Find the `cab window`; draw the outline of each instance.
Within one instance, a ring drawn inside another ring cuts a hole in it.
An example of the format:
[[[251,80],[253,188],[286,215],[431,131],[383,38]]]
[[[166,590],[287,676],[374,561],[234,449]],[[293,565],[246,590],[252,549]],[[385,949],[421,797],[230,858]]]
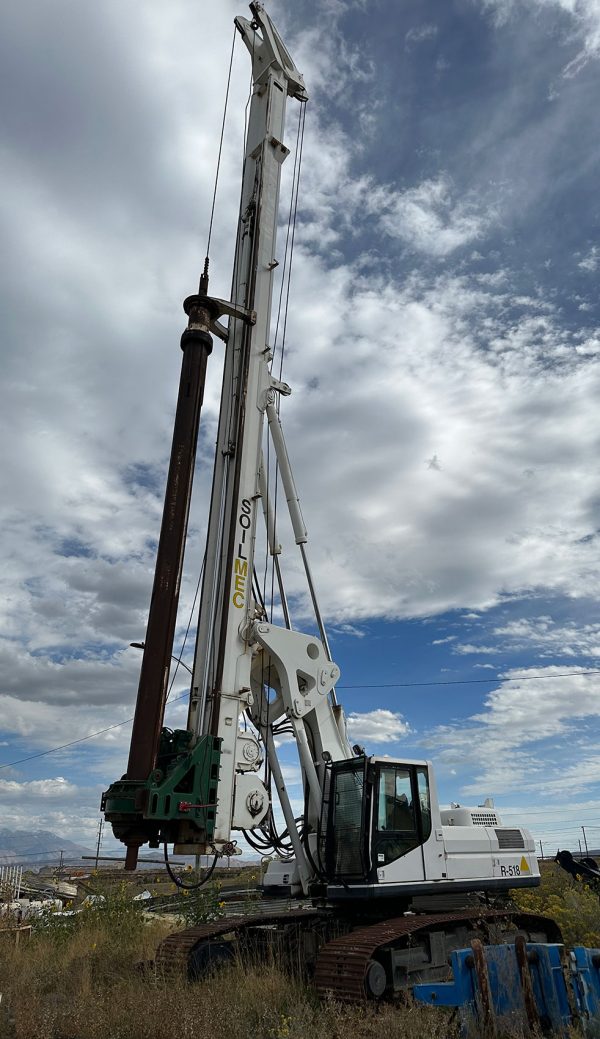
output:
[[[409,770],[394,768],[382,768],[379,779],[378,814],[378,830],[383,831],[412,831],[416,829],[411,786],[411,778]]]
[[[427,769],[421,766],[391,766],[380,765],[376,785],[377,795],[373,841],[373,867],[380,866],[399,858],[411,851],[428,839],[431,833],[431,808]]]
[[[422,767],[417,767],[417,782],[421,820],[422,836],[424,841],[428,839],[431,833],[431,808],[428,777],[427,769]]]

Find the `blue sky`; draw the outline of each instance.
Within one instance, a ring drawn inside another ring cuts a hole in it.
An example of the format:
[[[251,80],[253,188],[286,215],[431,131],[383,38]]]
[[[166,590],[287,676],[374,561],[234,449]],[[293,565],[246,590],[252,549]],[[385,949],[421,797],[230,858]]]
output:
[[[284,376],[294,389],[281,413],[309,530],[312,566],[331,638],[352,737],[373,753],[433,758],[443,802],[479,803],[491,795],[509,822],[526,822],[545,847],[576,846],[585,825],[590,845],[600,846],[600,676],[580,674],[600,668],[598,412],[600,366],[598,199],[600,11],[596,0],[305,0],[268,6],[306,79],[309,95]],[[128,642],[143,639],[178,376],[182,299],[194,289],[203,259],[234,15],[246,10],[228,0],[199,9],[188,0],[129,11],[111,0],[95,10],[59,0],[51,15],[41,3],[11,9],[1,47],[3,181],[0,216],[5,244],[0,269],[3,320],[2,611],[0,622],[0,765],[0,825],[51,830],[89,845],[95,839],[100,791],[126,767],[128,724],[63,751],[10,764],[126,720],[132,713],[140,659]],[[228,293],[249,72],[247,53],[237,47],[211,255],[212,290]],[[200,563],[219,388],[218,349],[210,366],[178,637],[181,645]],[[309,623],[297,564],[289,576],[297,624]],[[294,795],[300,794],[291,746],[281,748]],[[184,724],[185,700],[168,707],[169,724]],[[284,167],[282,221],[290,190],[291,160]],[[288,145],[294,144],[297,112],[289,105]],[[179,673],[172,696],[186,692]]]

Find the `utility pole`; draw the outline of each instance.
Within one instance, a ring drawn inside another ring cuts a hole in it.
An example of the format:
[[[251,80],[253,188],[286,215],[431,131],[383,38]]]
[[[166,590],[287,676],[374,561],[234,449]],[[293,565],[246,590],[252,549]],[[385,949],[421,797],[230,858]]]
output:
[[[101,845],[102,832],[103,828],[104,820],[105,819],[101,818],[99,824],[97,843],[95,863],[95,870],[98,871],[98,863]]]
[[[585,830],[585,828],[582,824],[582,829],[584,841],[585,848],[586,852],[586,857],[588,854],[588,848],[586,835]]]
[[[543,844],[541,840],[540,839],[539,845],[540,843],[540,855],[542,862],[544,858],[543,848]]]
[[[60,860],[58,870],[59,877],[62,877],[63,869],[64,855],[64,851],[60,849]]]

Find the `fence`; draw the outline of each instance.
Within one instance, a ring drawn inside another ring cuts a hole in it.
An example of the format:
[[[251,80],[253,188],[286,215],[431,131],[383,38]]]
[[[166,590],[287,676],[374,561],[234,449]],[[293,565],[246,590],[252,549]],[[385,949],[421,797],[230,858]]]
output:
[[[20,898],[23,869],[23,865],[13,865],[9,866],[0,866],[0,898],[6,901],[16,901]]]

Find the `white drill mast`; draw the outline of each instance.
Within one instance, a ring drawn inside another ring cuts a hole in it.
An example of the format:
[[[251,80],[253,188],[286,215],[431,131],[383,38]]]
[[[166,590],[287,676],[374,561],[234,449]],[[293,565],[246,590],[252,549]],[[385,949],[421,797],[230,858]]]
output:
[[[246,144],[231,299],[238,312],[249,315],[250,321],[230,316],[226,345],[222,395],[188,726],[198,736],[209,733],[221,739],[221,761],[214,841],[217,850],[230,842],[232,829],[252,829],[260,825],[270,809],[270,795],[258,774],[263,753],[255,736],[240,729],[240,720],[247,712],[260,732],[305,887],[311,872],[300,841],[275,750],[272,725],[287,715],[296,739],[308,801],[307,823],[315,828],[322,805],[323,752],[337,760],[351,756],[341,709],[335,706],[333,689],[340,672],[330,659],[327,642],[269,623],[252,595],[257,522],[264,513],[270,554],[279,554],[263,454],[266,415],[296,541],[300,546],[312,595],[313,590],[305,552],[306,533],[279,420],[277,398],[292,391],[271,375],[269,338],[281,167],[290,151],[283,142],[287,96],[307,102],[303,80],[261,3],[252,3],[253,22],[239,16],[235,22],[252,59],[253,85]]]

